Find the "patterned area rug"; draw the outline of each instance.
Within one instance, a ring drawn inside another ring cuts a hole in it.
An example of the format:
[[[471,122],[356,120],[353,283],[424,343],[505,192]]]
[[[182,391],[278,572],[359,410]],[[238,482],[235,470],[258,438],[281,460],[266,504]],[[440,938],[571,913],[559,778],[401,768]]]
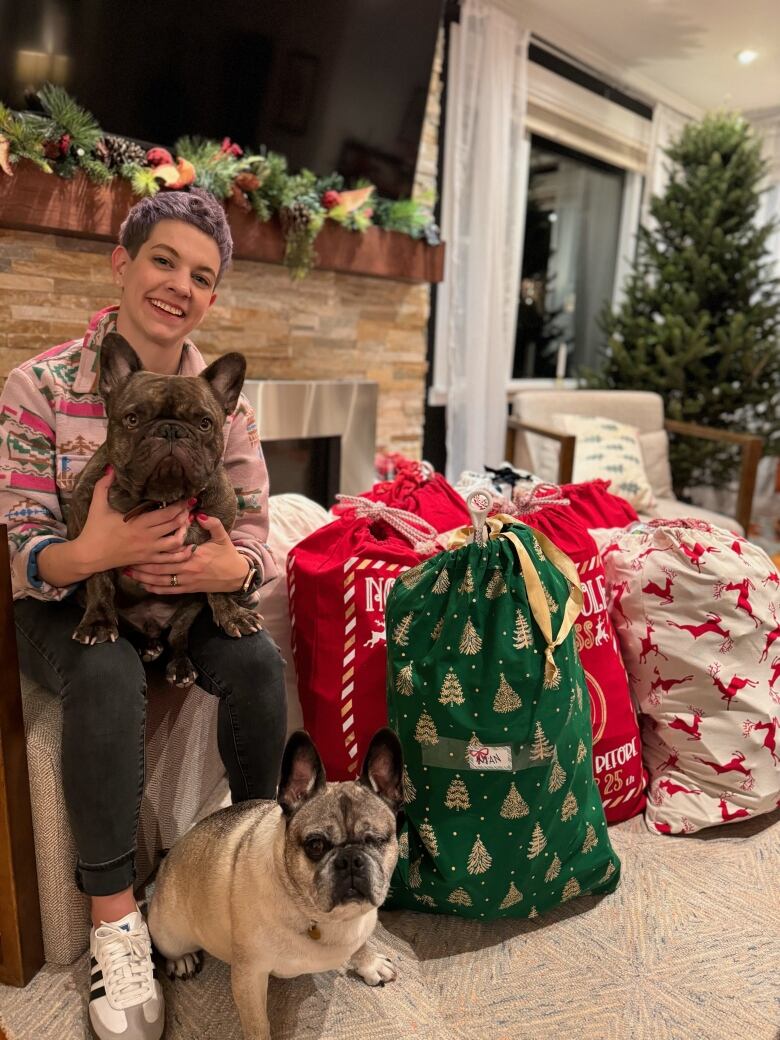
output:
[[[355,975],[334,973],[270,982],[269,1003],[273,1040],[579,1040],[730,1040],[739,1035],[755,1040],[780,1040],[780,812],[695,836],[674,838],[650,835],[640,818],[609,829],[623,866],[623,881],[615,893],[600,900],[585,897],[537,920],[481,923],[414,913],[384,913],[375,940],[398,961],[399,979],[383,988],[371,989]],[[86,956],[68,968],[45,967],[24,991],[0,987],[0,1022],[10,1040],[85,1040]],[[226,967],[211,958],[195,981],[165,985],[168,1014],[166,1040],[241,1040]]]

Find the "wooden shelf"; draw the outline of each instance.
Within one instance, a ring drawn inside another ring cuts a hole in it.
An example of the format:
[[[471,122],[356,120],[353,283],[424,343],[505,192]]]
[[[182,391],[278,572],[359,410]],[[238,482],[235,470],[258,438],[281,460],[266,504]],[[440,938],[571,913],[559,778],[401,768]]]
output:
[[[60,234],[96,240],[116,241],[120,225],[135,199],[127,182],[116,180],[106,186],[97,186],[79,172],[70,181],[45,173],[29,162],[20,161],[11,177],[0,174],[0,227]],[[411,282],[438,283],[443,277],[444,245],[431,246],[402,234],[372,228],[362,235],[329,222],[317,238],[316,247],[318,269]],[[284,251],[284,241],[278,221],[261,222],[229,201],[227,211],[234,239],[234,255],[237,259],[281,264]]]

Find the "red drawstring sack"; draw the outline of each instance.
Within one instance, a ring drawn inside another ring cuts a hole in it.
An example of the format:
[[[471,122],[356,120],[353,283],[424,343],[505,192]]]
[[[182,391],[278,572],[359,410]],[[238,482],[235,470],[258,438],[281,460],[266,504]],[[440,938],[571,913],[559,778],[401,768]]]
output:
[[[341,502],[339,519],[307,536],[288,555],[287,568],[293,654],[304,725],[318,746],[329,780],[355,779],[373,733],[387,722],[385,687],[386,668],[385,601],[390,588],[402,574],[439,550],[433,541],[437,533],[431,525],[410,514],[364,499],[339,496]]]
[[[435,472],[428,463],[399,458],[395,459],[395,479],[375,483],[371,490],[361,496],[372,501],[380,501],[394,508],[404,510],[424,519],[441,534],[470,523],[470,515],[463,499],[441,474]]]
[[[624,499],[609,492],[609,481],[597,479],[583,483],[562,485],[559,490],[570,502],[571,508],[587,529],[621,527],[638,520],[638,515],[632,506]]]
[[[521,511],[518,519],[545,535],[574,562],[580,578],[583,596],[583,608],[575,624],[575,644],[580,656],[590,694],[594,773],[608,823],[615,823],[639,814],[645,808],[647,775],[643,765],[638,721],[618,640],[607,608],[605,571],[596,543],[577,514],[576,506],[569,505],[568,488],[557,491],[547,485],[515,495],[514,504]],[[605,492],[586,492],[594,502]]]

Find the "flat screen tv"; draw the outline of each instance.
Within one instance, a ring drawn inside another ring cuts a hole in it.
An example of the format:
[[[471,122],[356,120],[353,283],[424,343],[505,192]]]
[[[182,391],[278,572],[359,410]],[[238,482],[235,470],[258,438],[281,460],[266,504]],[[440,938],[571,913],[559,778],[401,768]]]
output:
[[[322,175],[337,169],[350,183],[361,176],[370,179],[384,196],[403,197],[411,190],[443,0],[133,0],[122,5],[114,0],[0,0],[0,99],[18,110],[26,107],[25,99],[47,80],[62,85],[93,114],[106,132],[125,135],[145,143],[169,146],[182,134],[229,138],[247,147],[264,146],[287,156],[291,170],[305,166]]]

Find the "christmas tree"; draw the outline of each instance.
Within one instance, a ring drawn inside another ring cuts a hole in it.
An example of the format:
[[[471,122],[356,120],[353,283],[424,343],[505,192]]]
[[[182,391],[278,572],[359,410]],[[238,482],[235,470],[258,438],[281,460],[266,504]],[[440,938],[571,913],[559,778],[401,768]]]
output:
[[[545,881],[548,883],[552,882],[559,875],[561,867],[561,861],[556,852],[548,869],[545,874]]]
[[[409,775],[406,765],[404,764],[402,776],[402,790],[404,803],[409,804],[417,797],[417,791]]]
[[[398,843],[399,859],[408,859],[409,855],[409,847],[408,832],[404,831],[398,839]]]
[[[468,791],[464,781],[457,775],[449,785],[445,797],[445,806],[450,809],[457,810],[468,810],[471,806]]]
[[[420,837],[432,857],[437,857],[439,850],[436,835],[433,828],[427,821],[420,825],[419,832]]]
[[[502,805],[500,812],[501,817],[508,819],[517,819],[529,815],[529,808],[527,804],[513,782],[510,786],[509,791]]]
[[[493,709],[498,713],[508,713],[518,709],[522,706],[521,699],[511,686],[507,681],[503,673],[500,673],[500,682],[493,703]]]
[[[495,568],[493,574],[486,587],[485,594],[488,599],[497,599],[507,591],[507,587],[503,576],[499,568]]]
[[[531,919],[537,918],[539,916],[538,911],[535,905],[533,905],[528,915],[528,918]]]
[[[399,694],[406,696],[412,695],[413,691],[412,668],[412,664],[410,663],[399,670],[396,679],[396,689]]]
[[[428,906],[432,908],[436,908],[436,903],[432,896],[426,893],[420,894],[415,893],[414,898],[421,903]]]
[[[473,905],[471,897],[464,889],[459,887],[454,890],[448,897],[448,902],[466,907],[470,907]]]
[[[475,655],[480,652],[482,645],[482,640],[470,619],[468,619],[462,633],[459,645],[460,652],[467,655]]]
[[[421,744],[436,745],[439,741],[438,734],[433,720],[425,709],[418,720],[415,730],[415,739]]]
[[[551,614],[555,614],[559,609],[558,605],[545,585],[542,583],[542,590],[549,610]]]
[[[519,608],[516,611],[516,617],[513,643],[513,647],[518,650],[528,648],[532,646],[532,635],[529,623]]]
[[[450,587],[450,580],[445,566],[439,573],[432,587],[432,591],[434,594],[441,595],[447,592]]]
[[[431,634],[431,637],[434,642],[438,640],[441,634],[443,627],[444,621],[444,617],[441,617],[437,622]]]
[[[532,859],[541,853],[547,844],[547,840],[544,835],[538,820],[533,827],[532,838],[529,847],[527,858]]]
[[[571,878],[564,887],[561,900],[566,901],[580,894],[581,890],[580,886],[576,878]]]
[[[604,875],[601,879],[599,883],[605,883],[614,873],[616,869],[614,862],[610,861],[608,865]]]
[[[639,227],[636,260],[620,308],[602,318],[607,341],[601,369],[586,376],[591,387],[654,390],[664,398],[666,418],[734,430],[748,429],[765,437],[768,454],[780,453],[780,409],[771,404],[780,390],[780,296],[767,246],[774,225],[756,223],[766,165],[761,156],[761,143],[745,120],[735,114],[715,113],[687,126],[666,153],[672,164],[665,194],[651,199],[652,227]],[[727,486],[735,475],[739,455],[733,447],[674,434],[669,448],[675,494],[679,496],[695,485]]]
[[[445,705],[452,704],[460,704],[464,703],[464,697],[461,685],[454,671],[451,667],[446,674],[439,695],[439,702]]]
[[[588,853],[597,845],[598,841],[595,830],[592,824],[588,822],[586,829],[586,834],[581,851],[583,853]]]
[[[575,795],[571,791],[567,793],[564,799],[561,810],[561,819],[565,822],[574,817],[578,812],[578,804]]]
[[[482,842],[479,834],[478,834],[469,856],[467,865],[467,869],[470,874],[481,874],[487,872],[492,863],[492,858]]]
[[[553,760],[548,782],[548,791],[551,793],[557,792],[563,785],[568,777],[558,761],[557,751],[553,750]]]
[[[420,869],[421,863],[421,858],[419,858],[410,864],[408,878],[408,883],[411,888],[419,888],[422,882]]]
[[[586,758],[587,754],[587,749],[583,741],[580,739],[578,743],[577,751],[576,756],[576,762],[579,764]]]
[[[402,620],[396,625],[392,637],[393,641],[400,647],[404,647],[408,646],[408,634],[413,618],[412,612],[406,614]]]
[[[530,758],[531,761],[542,761],[553,756],[553,748],[549,743],[543,731],[540,720],[536,722],[534,739],[531,745]]]
[[[514,882],[510,882],[510,885],[506,895],[499,906],[499,909],[503,910],[507,909],[520,902],[523,897],[521,892],[515,886]]]
[[[468,566],[465,575],[458,588],[458,592],[461,593],[469,594],[473,593],[475,587],[472,572],[470,566]]]
[[[400,580],[405,587],[409,589],[413,588],[421,581],[423,574],[423,564],[418,565],[418,566],[411,568],[403,573]]]

